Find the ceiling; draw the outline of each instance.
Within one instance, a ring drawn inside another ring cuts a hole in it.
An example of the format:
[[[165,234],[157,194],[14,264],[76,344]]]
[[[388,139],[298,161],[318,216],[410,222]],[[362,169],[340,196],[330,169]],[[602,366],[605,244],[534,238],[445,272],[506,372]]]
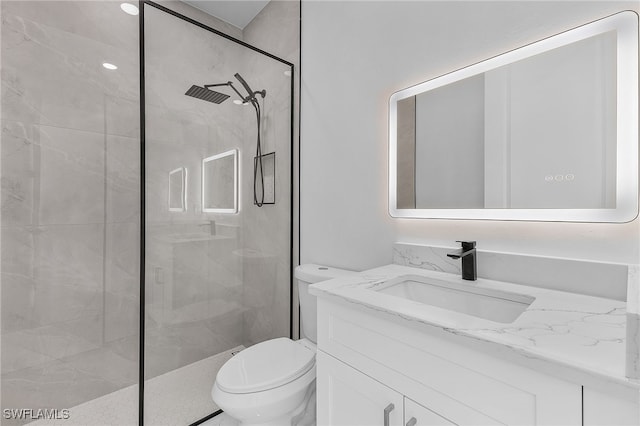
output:
[[[184,2],[222,20],[242,29],[268,4],[269,0],[181,0]]]

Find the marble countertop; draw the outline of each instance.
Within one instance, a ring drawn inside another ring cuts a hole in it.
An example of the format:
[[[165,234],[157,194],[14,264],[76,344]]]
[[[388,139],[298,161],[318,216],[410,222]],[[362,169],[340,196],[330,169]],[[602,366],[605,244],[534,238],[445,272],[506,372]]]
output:
[[[310,286],[310,292],[319,297],[335,298],[396,317],[403,321],[422,323],[440,328],[445,332],[466,338],[488,342],[511,348],[524,364],[534,365],[541,361],[559,366],[559,374],[565,373],[576,381],[584,377],[612,382],[640,390],[640,382],[625,377],[626,343],[626,302],[483,279],[475,281],[464,281],[458,275],[392,264],[344,277],[318,283]],[[419,275],[447,280],[477,287],[501,290],[536,297],[531,305],[511,324],[499,323],[373,291],[387,281],[404,275]]]

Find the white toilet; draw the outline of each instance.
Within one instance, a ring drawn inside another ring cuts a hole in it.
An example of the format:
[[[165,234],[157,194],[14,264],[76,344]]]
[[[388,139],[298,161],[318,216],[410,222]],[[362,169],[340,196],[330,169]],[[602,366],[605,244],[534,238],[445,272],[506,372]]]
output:
[[[288,338],[277,338],[260,343],[243,350],[225,363],[219,371],[212,390],[212,399],[226,413],[238,421],[240,425],[288,425],[297,423],[297,419],[303,415],[310,400],[315,394],[315,380],[316,376],[315,361],[316,345],[316,298],[308,293],[308,286],[314,283],[353,273],[348,271],[311,264],[297,266],[294,274],[298,284],[301,318],[301,330],[304,337],[296,342]]]

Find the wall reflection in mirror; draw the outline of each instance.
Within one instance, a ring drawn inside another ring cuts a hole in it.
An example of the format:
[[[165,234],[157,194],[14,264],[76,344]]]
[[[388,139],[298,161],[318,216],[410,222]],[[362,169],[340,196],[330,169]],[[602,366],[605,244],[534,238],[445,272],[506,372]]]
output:
[[[624,189],[637,190],[637,124],[625,117],[626,111],[637,111],[637,14],[625,12],[556,36],[563,39],[553,43],[554,37],[396,93],[392,97],[391,142],[395,163],[391,166],[395,179],[391,202],[392,213],[426,210],[439,209],[454,211],[463,218],[526,218],[510,215],[509,211],[528,210],[526,219],[563,220],[553,216],[553,210],[569,212],[568,220],[573,220],[570,212],[604,210],[629,220],[636,216],[638,196],[630,195]],[[629,58],[625,49],[627,41],[636,45],[635,55]],[[626,77],[629,64],[635,64],[635,79]],[[490,217],[476,217],[481,209]],[[623,182],[622,176],[632,178],[632,182]],[[597,25],[592,33],[583,30]],[[634,99],[622,93],[635,93]]]
[[[182,212],[186,211],[186,195],[187,169],[182,167],[172,170],[169,174],[169,211]]]

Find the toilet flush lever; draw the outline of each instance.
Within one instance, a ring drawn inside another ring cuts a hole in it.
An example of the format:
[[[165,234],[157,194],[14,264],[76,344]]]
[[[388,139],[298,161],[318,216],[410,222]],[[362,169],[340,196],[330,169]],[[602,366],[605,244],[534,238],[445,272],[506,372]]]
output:
[[[390,414],[393,410],[395,407],[393,403],[390,403],[384,410],[384,426],[389,426],[390,424]]]

